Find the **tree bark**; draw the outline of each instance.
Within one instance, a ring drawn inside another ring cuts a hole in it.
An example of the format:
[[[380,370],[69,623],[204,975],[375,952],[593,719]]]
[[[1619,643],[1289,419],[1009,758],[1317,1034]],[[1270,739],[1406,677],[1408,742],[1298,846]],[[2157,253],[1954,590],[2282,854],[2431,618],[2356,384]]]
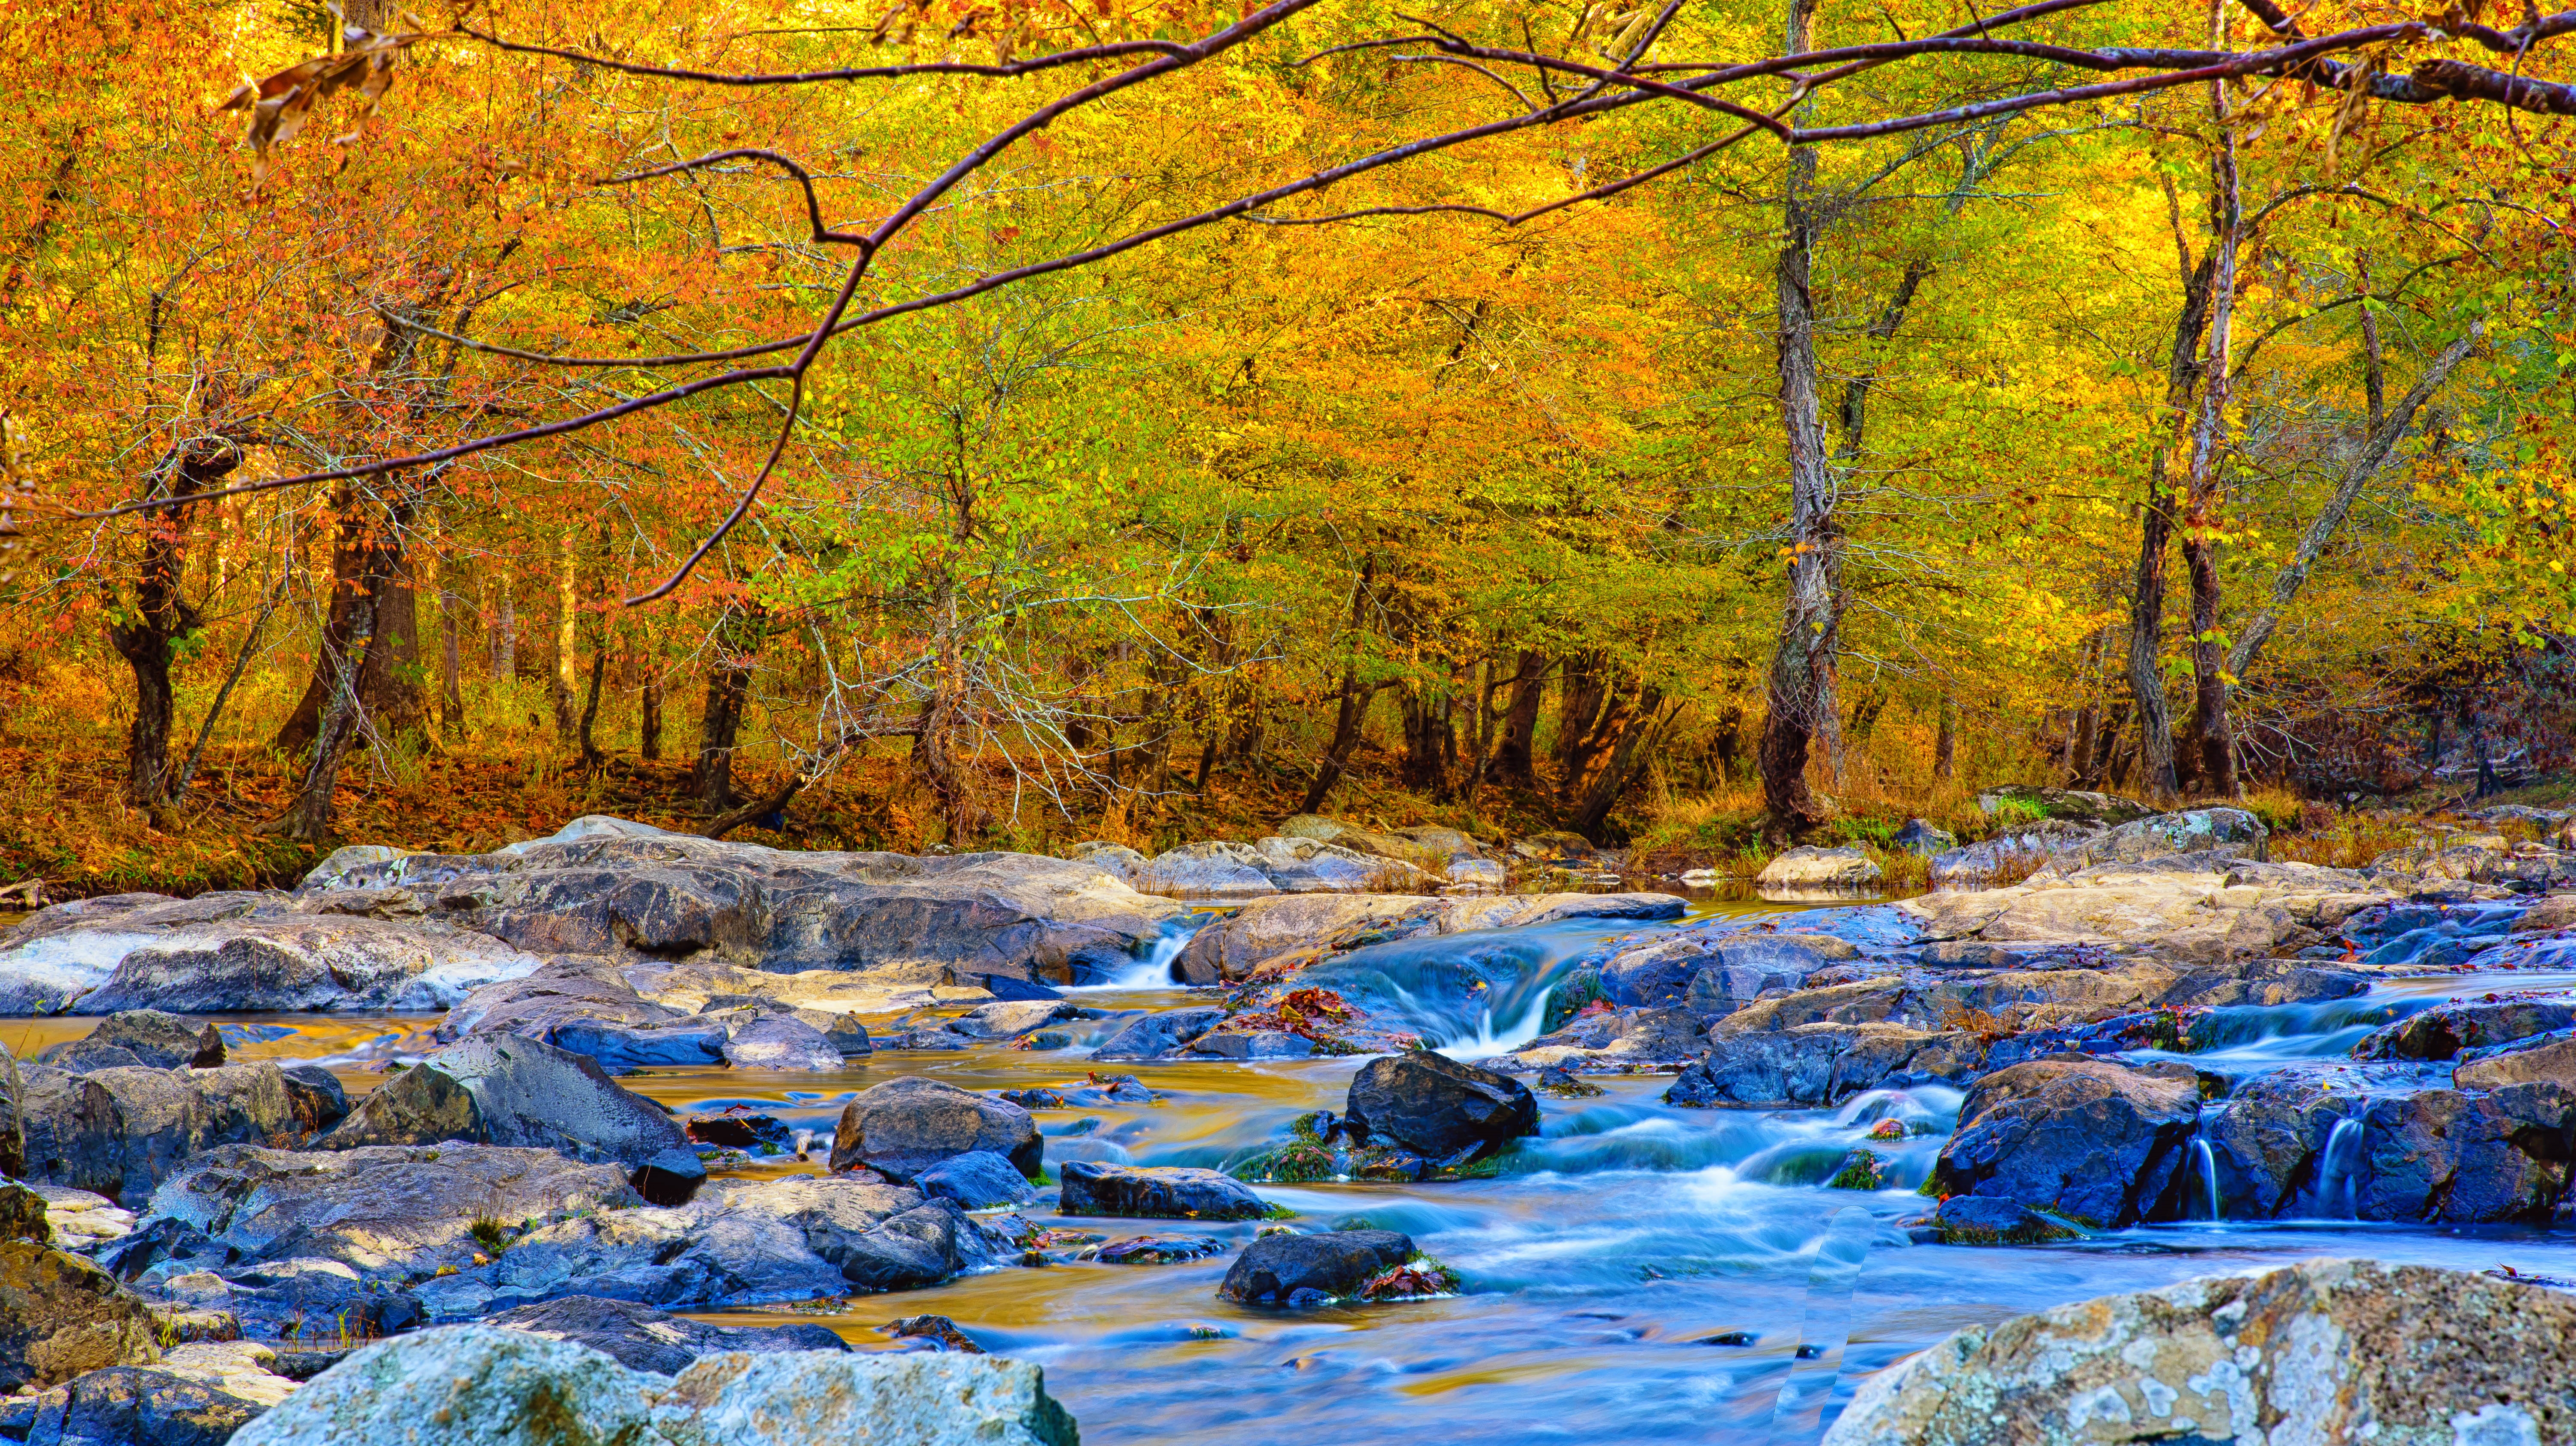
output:
[[[375,530],[355,490],[344,485],[333,501],[338,520],[333,549],[329,593],[314,669],[298,702],[271,742],[275,751],[292,756],[310,745],[318,735],[324,707],[331,697],[353,644],[356,619],[368,601]]]
[[[1782,620],[1767,679],[1767,710],[1759,751],[1768,833],[1776,838],[1799,835],[1825,822],[1826,810],[1805,781],[1811,742],[1836,719],[1835,674],[1839,544],[1834,516],[1836,486],[1821,426],[1810,276],[1819,223],[1811,190],[1817,160],[1811,147],[1791,150],[1783,202],[1783,244],[1775,265],[1779,390],[1790,490],[1790,558]],[[1814,0],[1791,0],[1786,40],[1790,54],[1810,48]]]
[[[651,667],[641,685],[639,712],[639,754],[645,761],[658,761],[661,756],[663,723],[662,712],[662,687],[657,663]]]
[[[1543,652],[1524,650],[1519,655],[1519,670],[1510,685],[1509,699],[1492,753],[1492,773],[1498,782],[1527,788],[1535,784],[1533,749],[1534,732],[1552,662]]]
[[[491,680],[496,683],[507,683],[516,677],[516,641],[517,627],[514,571],[503,567],[496,576],[495,620],[491,636]]]
[[[1368,706],[1384,683],[1361,685],[1355,667],[1344,674],[1339,692],[1339,703],[1333,737],[1297,812],[1314,813],[1320,809],[1339,780],[1359,742]]]
[[[126,799],[137,806],[155,810],[170,802],[169,739],[174,719],[175,697],[170,675],[176,641],[198,629],[201,615],[182,596],[191,507],[182,505],[142,515],[143,544],[132,607],[108,628],[111,643],[130,666],[136,686],[135,710],[128,733]],[[241,463],[241,448],[220,435],[184,444],[163,465],[159,484],[170,496],[187,497],[204,492]]]
[[[1591,782],[1570,821],[1572,830],[1597,843],[1604,842],[1602,835],[1610,812],[1644,772],[1645,761],[1652,756],[1653,745],[1667,729],[1671,718],[1659,689],[1644,684],[1633,704],[1620,710],[1624,716],[1603,767]]]
[[[2155,799],[2171,798],[2178,790],[2173,753],[2173,733],[2160,664],[2167,555],[2173,524],[2169,445],[2160,440],[2152,451],[2146,495],[2140,514],[2140,546],[2131,599],[2127,674],[2140,732],[2140,791]],[[2165,410],[2179,433],[2180,420],[2197,392],[2201,374],[2200,341],[2206,326],[2217,254],[2215,246],[2193,267],[2185,255],[2184,296],[2168,359]],[[2183,248],[2178,212],[2174,216],[2177,247]]]
[[[2192,730],[2200,787],[2207,795],[2225,798],[2240,797],[2229,716],[2229,689],[2220,630],[2219,533],[2223,523],[2228,426],[2226,411],[2232,395],[2232,316],[2242,217],[2234,133],[2226,111],[2223,80],[2210,82],[2210,103],[2219,138],[2212,162],[2211,247],[2217,262],[2213,271],[2205,369],[2193,445],[2183,549],[2190,580],[2195,688]]]
[[[572,704],[577,683],[577,625],[578,613],[576,532],[567,530],[562,539],[557,573],[554,664],[548,690],[559,741],[574,742],[575,729]]]
[[[756,611],[730,613],[716,631],[716,656],[709,673],[702,719],[700,751],[689,782],[691,794],[705,812],[719,812],[734,802],[730,767],[749,685],[752,661],[765,635],[765,619]]]

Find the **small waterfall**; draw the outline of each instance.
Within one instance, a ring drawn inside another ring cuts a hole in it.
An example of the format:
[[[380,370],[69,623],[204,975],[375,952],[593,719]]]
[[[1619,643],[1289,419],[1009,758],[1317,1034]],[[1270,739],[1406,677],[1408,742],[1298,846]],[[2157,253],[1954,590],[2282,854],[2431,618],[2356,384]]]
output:
[[[1089,984],[1066,986],[1067,990],[1168,988],[1176,982],[1173,971],[1176,961],[1208,916],[1198,914],[1185,914],[1164,922],[1160,933],[1141,958],[1135,958],[1104,980]]]
[[[2347,1117],[2337,1121],[2329,1135],[2322,1154],[2317,1187],[2317,1209],[2326,1218],[2357,1219],[2358,1167],[2363,1127],[2359,1118]]]
[[[2214,1159],[2214,1152],[2205,1136],[2196,1135],[2192,1141],[2193,1155],[2206,1188],[2208,1219],[2214,1223],[2223,1219],[2220,1185]]]

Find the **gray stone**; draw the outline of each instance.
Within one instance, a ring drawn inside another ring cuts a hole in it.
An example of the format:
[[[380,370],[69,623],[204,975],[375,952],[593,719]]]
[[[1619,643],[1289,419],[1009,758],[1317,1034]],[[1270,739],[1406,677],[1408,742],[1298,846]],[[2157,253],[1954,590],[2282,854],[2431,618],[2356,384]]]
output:
[[[1217,841],[1183,845],[1159,854],[1129,871],[1129,880],[1136,889],[1153,894],[1184,898],[1249,898],[1279,892],[1258,849],[1238,843]]]
[[[263,1062],[199,1070],[110,1067],[77,1074],[35,1065],[24,1070],[21,1102],[24,1177],[91,1191],[136,1208],[183,1162],[215,1145],[298,1138],[299,1126],[294,1100],[277,1065]]]
[[[1169,1058],[1225,1020],[1226,1010],[1216,1007],[1201,1007],[1164,1011],[1139,1017],[1120,1029],[1095,1049],[1091,1058],[1098,1060],[1151,1060]]]
[[[900,1354],[730,1353],[708,1356],[680,1374],[656,1405],[655,1425],[674,1446],[808,1446],[821,1442],[866,1442],[905,1446],[1077,1446],[1076,1422],[1045,1392],[1042,1371],[1033,1363],[983,1355],[920,1351]]]
[[[1185,1053],[1192,1056],[1238,1060],[1301,1058],[1311,1056],[1315,1048],[1313,1041],[1301,1035],[1277,1030],[1241,1033],[1217,1029],[1201,1035],[1189,1044]]]
[[[2197,1082],[2188,1067],[2138,1071],[2108,1061],[2061,1057],[2015,1065],[1980,1078],[1962,1103],[1959,1127],[1942,1149],[1926,1190],[1943,1195],[1974,1195],[2014,1200],[2095,1228],[2119,1229],[2143,1219],[2174,1218],[2184,1177],[2184,1156],[2200,1115]]]
[[[979,1150],[952,1156],[921,1172],[914,1183],[929,1196],[953,1200],[971,1210],[1024,1203],[1034,1196],[1035,1190],[1006,1156],[997,1153]]]
[[[1442,1163],[1458,1163],[1495,1154],[1519,1137],[1538,1133],[1537,1101],[1525,1085],[1507,1075],[1423,1050],[1369,1060],[1352,1080],[1344,1113],[1345,1128],[1359,1141],[1394,1145]]]
[[[2464,1090],[2494,1090],[2520,1084],[2550,1084],[2576,1092],[2576,1031],[2563,1031],[2530,1037],[2503,1045],[2463,1052],[2453,1074],[2454,1086]]]
[[[2050,867],[2057,874],[2070,875],[2084,868],[2117,863],[2134,864],[2171,856],[2198,854],[2248,858],[2258,862],[2268,859],[2268,828],[2253,814],[2240,808],[2214,807],[2153,816],[2124,823],[2054,854]]]
[[[1140,1167],[1084,1161],[1064,1161],[1058,1166],[1061,1186],[1059,1210],[1066,1215],[1135,1218],[1183,1218],[1213,1220],[1243,1220],[1263,1218],[1269,1207],[1244,1184],[1216,1170],[1185,1167]]]
[[[687,1204],[706,1180],[707,1171],[701,1158],[692,1150],[674,1147],[659,1152],[633,1172],[630,1181],[639,1194],[651,1205],[668,1207]]]
[[[165,1069],[221,1066],[225,1061],[225,1047],[220,1033],[213,1023],[198,1025],[160,1010],[142,1009],[110,1014],[88,1037],[45,1052],[39,1060],[54,1067],[79,1072],[97,1068],[128,1065]]]
[[[452,1138],[503,1146],[547,1148],[585,1161],[613,1161],[634,1169],[664,1150],[686,1147],[685,1132],[660,1106],[615,1084],[591,1058],[522,1038],[484,1035],[438,1050],[359,1103],[348,1119],[317,1143],[321,1149],[417,1144]]]
[[[1854,893],[1874,890],[1883,878],[1881,869],[1861,848],[1800,846],[1787,850],[1768,861],[1755,880],[1757,890],[1771,896],[1809,890],[1833,893]]]
[[[2353,1048],[2353,1057],[2367,1060],[2446,1060],[2472,1049],[2503,1044],[2576,1025],[2576,1002],[2561,1000],[2505,1000],[2489,1001],[2448,1001],[2379,1029]]]
[[[427,1440],[473,1446],[661,1446],[652,1425],[652,1406],[663,1379],[630,1371],[608,1355],[575,1344],[493,1325],[428,1330],[364,1347],[243,1428],[232,1439],[236,1446],[408,1446]]]
[[[265,1408],[260,1403],[160,1368],[120,1366],[90,1372],[39,1395],[31,1404],[24,1441],[30,1446],[222,1446]]]
[[[1892,836],[1891,842],[1898,848],[1928,857],[1936,856],[1957,846],[1956,836],[1919,818],[1912,818]]]
[[[729,1032],[723,1019],[693,1017],[657,1024],[634,1026],[591,1020],[571,1020],[555,1028],[548,1037],[555,1047],[594,1059],[606,1074],[622,1074],[649,1068],[711,1067],[725,1064]]]
[[[2290,1070],[2246,1082],[2206,1131],[2221,1173],[2223,1207],[2230,1216],[2343,1215],[2382,1222],[2548,1223],[2569,1199],[2571,1167],[2566,1141],[2576,1136],[2576,1083],[2561,1080],[2507,1081],[2456,1089],[2380,1087],[2357,1095],[2350,1083],[2317,1070]],[[2333,1136],[2346,1119],[2356,1126],[2339,1145]],[[2456,1072],[2477,1078],[2474,1061]]]
[[[1943,1202],[1933,1218],[1933,1226],[1941,1243],[1974,1246],[2033,1245],[2072,1238],[2076,1232],[2014,1201],[1982,1196],[1955,1196]]]
[[[309,1063],[287,1063],[279,1067],[299,1136],[309,1136],[327,1130],[346,1117],[349,1105],[345,1087],[327,1067]]]
[[[722,1048],[725,1062],[734,1068],[824,1072],[838,1071],[842,1063],[842,1051],[820,1030],[787,1012],[771,1012],[730,1026]]]
[[[2098,792],[2045,788],[2026,785],[2003,785],[1980,791],[1977,800],[1982,811],[1991,816],[2009,811],[2021,819],[2042,818],[2102,829],[2153,816],[2156,811],[2144,803]]]
[[[1961,1031],[1921,1031],[1894,1024],[1817,1022],[1777,1031],[1710,1035],[1706,1053],[1679,1075],[1665,1097],[1669,1103],[1691,1106],[1831,1107],[1872,1089],[1909,1087],[1929,1083],[1964,1085],[1983,1071],[1989,1047],[1979,1036]]]
[[[1002,1154],[1024,1176],[1035,1175],[1041,1167],[1043,1146],[1032,1115],[1017,1106],[920,1077],[908,1077],[870,1088],[845,1107],[836,1131],[830,1163],[835,1170],[862,1163],[898,1181],[910,1181],[939,1162],[974,1150]]]
[[[949,1022],[950,1031],[980,1039],[1009,1039],[1026,1035],[1058,1021],[1097,1017],[1097,1012],[1063,1000],[1012,1000],[982,1005]]]
[[[719,1327],[659,1311],[633,1302],[586,1296],[571,1296],[505,1310],[482,1323],[576,1345],[608,1355],[633,1371],[675,1376],[701,1357],[718,1352],[848,1351],[848,1344],[827,1328],[812,1323],[767,1327]]]
[[[1961,1332],[1867,1381],[1824,1439],[1824,1446],[1989,1446],[1993,1443],[2168,1440],[2425,1443],[2443,1446],[2503,1446],[2556,1440],[2576,1401],[2576,1300],[2559,1292],[2451,1270],[2327,1259],[2082,1302]]]
[[[1296,1305],[1342,1299],[1356,1294],[1371,1277],[1407,1262],[1416,1254],[1411,1237],[1396,1232],[1372,1229],[1308,1234],[1274,1234],[1254,1240],[1235,1261],[1218,1290],[1220,1297],[1243,1304]]]
[[[160,1358],[156,1324],[144,1303],[99,1266],[77,1255],[22,1239],[0,1241],[0,1393],[61,1384],[83,1373],[123,1364],[148,1364]]]

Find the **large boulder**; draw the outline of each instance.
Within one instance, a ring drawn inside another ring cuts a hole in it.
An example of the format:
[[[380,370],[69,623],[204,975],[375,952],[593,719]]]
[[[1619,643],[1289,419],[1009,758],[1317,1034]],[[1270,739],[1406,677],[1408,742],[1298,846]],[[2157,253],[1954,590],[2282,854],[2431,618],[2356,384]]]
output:
[[[2253,1442],[2539,1443],[2561,1440],[2576,1403],[2576,1302],[2557,1291],[2437,1268],[2328,1259],[2091,1300],[1958,1333],[1868,1381],[1825,1437],[1825,1446],[1988,1446],[1992,1443],[2176,1440]]]
[[[2473,1062],[2456,1071],[2460,1088],[2408,1088],[2399,1080],[2373,1080],[2375,1087],[2356,1094],[2352,1078],[2316,1069],[2287,1070],[2247,1081],[2209,1123],[2207,1135],[2221,1178],[2222,1211],[2230,1216],[2346,1216],[2383,1222],[2548,1223],[2568,1201],[2576,1142],[2576,1079],[2484,1079]]]
[[[879,1442],[899,1446],[1078,1446],[1076,1422],[1045,1390],[1042,1371],[1033,1363],[996,1357],[938,1352],[889,1354],[729,1353],[710,1356],[684,1371],[658,1399],[654,1425],[675,1446],[806,1446],[820,1442]]]
[[[701,1357],[717,1352],[846,1351],[849,1346],[826,1327],[809,1323],[767,1327],[721,1327],[673,1315],[633,1302],[578,1295],[512,1308],[489,1317],[482,1323],[581,1346],[608,1355],[632,1370],[673,1376]]]
[[[1269,1207],[1245,1185],[1220,1171],[1187,1167],[1145,1167],[1067,1160],[1058,1167],[1061,1180],[1060,1212],[1067,1215],[1137,1218],[1185,1218],[1209,1220],[1245,1220],[1265,1217]]]
[[[837,1071],[842,1065],[842,1052],[822,1030],[787,1011],[760,1011],[728,1024],[722,1051],[725,1062],[733,1068],[821,1072]]]
[[[1235,1261],[1218,1289],[1221,1298],[1245,1304],[1301,1306],[1326,1303],[1355,1295],[1372,1277],[1406,1263],[1416,1254],[1411,1237],[1392,1231],[1363,1229],[1305,1234],[1274,1234],[1254,1240]]]
[[[2016,821],[2047,819],[2100,830],[2151,816],[2157,811],[2144,803],[2098,792],[2005,784],[1980,791],[1976,800],[1985,815]]]
[[[1930,1083],[1964,1085],[1982,1072],[1990,1046],[1980,1035],[1964,1031],[1923,1031],[1886,1023],[1813,1022],[1778,1031],[1710,1035],[1707,1052],[1678,1075],[1664,1097],[1668,1103],[1690,1107],[1751,1106],[1810,1108],[1837,1106],[1862,1093],[1879,1088],[1907,1088]]]
[[[1670,895],[1643,893],[1595,895],[1560,893],[1519,896],[1426,898],[1410,895],[1293,895],[1259,899],[1196,932],[1174,965],[1183,982],[1202,985],[1242,979],[1264,964],[1296,958],[1314,960],[1371,944],[1438,934],[1525,928],[1570,919],[1678,919],[1687,908],[1684,900]]]
[[[2062,1056],[2014,1065],[1980,1078],[1962,1102],[1959,1127],[1939,1154],[1926,1193],[2005,1198],[2097,1228],[2120,1229],[2144,1219],[2175,1218],[2188,1173],[2185,1157],[2200,1114],[2197,1079],[2186,1066],[2158,1066],[2142,1071],[2102,1060]]]
[[[693,1012],[645,1000],[617,971],[594,960],[556,959],[519,978],[479,986],[448,1011],[435,1032],[442,1042],[452,1042],[477,1033],[508,1033],[553,1042],[557,1029],[572,1023],[642,1026],[678,1020]]]
[[[615,1084],[592,1059],[523,1038],[482,1036],[436,1051],[361,1101],[346,1120],[315,1144],[325,1149],[424,1144],[450,1139],[502,1146],[548,1148],[581,1161],[616,1161],[633,1170],[664,1150],[686,1148],[686,1132],[657,1104]]]
[[[1884,874],[1861,848],[1801,846],[1789,849],[1771,859],[1756,877],[1756,888],[1767,897],[1789,897],[1812,893],[1827,897],[1872,891],[1879,885]]]
[[[869,1088],[845,1106],[835,1134],[830,1166],[837,1170],[863,1164],[897,1181],[908,1181],[943,1161],[975,1150],[1000,1154],[1025,1176],[1035,1176],[1042,1167],[1043,1145],[1032,1115],[1018,1106],[924,1078],[907,1077]]]
[[[295,1094],[277,1065],[264,1061],[206,1069],[113,1066],[76,1074],[39,1065],[24,1069],[19,1100],[24,1178],[91,1191],[138,1208],[160,1182],[204,1150],[228,1143],[291,1144],[304,1134]]]
[[[2081,868],[2068,875],[2046,872],[2011,887],[1970,891],[1944,889],[1901,901],[1894,907],[1917,924],[1924,942],[1972,941],[2009,947],[2088,946],[2146,951],[2161,960],[2215,966],[2286,955],[2321,944],[2362,911],[2390,902],[2390,895],[2353,884],[2338,871],[2302,865],[2252,865],[2230,854],[2203,852]]]
[[[82,1257],[23,1239],[0,1240],[0,1393],[57,1385],[83,1373],[117,1365],[150,1363],[160,1357],[157,1326],[145,1304],[99,1266]]]
[[[651,1422],[658,1379],[632,1372],[605,1353],[499,1326],[476,1326],[425,1331],[366,1346],[239,1431],[232,1439],[239,1446],[406,1446],[431,1440],[489,1446],[661,1446]]]
[[[971,1151],[945,1159],[921,1172],[912,1183],[929,1196],[952,1200],[971,1210],[1022,1204],[1034,1197],[1035,1189],[1007,1158],[991,1151]]]
[[[212,1023],[195,1024],[162,1010],[128,1010],[108,1016],[86,1038],[43,1052],[39,1060],[51,1066],[76,1072],[119,1066],[142,1066],[162,1069],[221,1066],[225,1061],[226,1048],[218,1028]]]
[[[1100,865],[1003,852],[920,857],[896,854],[787,851],[678,834],[618,819],[586,815],[549,837],[474,856],[418,854],[360,864],[300,888],[306,902],[391,887],[417,895],[433,920],[462,925],[534,952],[609,956],[621,960],[707,960],[774,971],[859,970],[881,984],[939,985],[990,975],[1070,981],[1090,970],[1113,969],[1153,942],[1179,905],[1138,893]]]
[[[228,1144],[199,1156],[154,1191],[137,1235],[164,1221],[202,1235],[236,1264],[302,1258],[339,1262],[363,1273],[407,1277],[429,1275],[443,1266],[465,1267],[481,1249],[473,1230],[477,1221],[498,1221],[517,1227],[580,1213],[642,1204],[621,1168],[579,1163],[547,1150],[450,1143],[426,1147],[374,1147],[300,1152]]]
[[[2576,1000],[2499,999],[2486,1001],[2466,1000],[2445,1002],[2384,1027],[2362,1040],[2352,1051],[2355,1058],[2370,1060],[2446,1060],[2472,1049],[2500,1045],[2576,1025]]]
[[[2549,1084],[2576,1091],[2576,1031],[2563,1030],[2516,1040],[2511,1043],[2464,1052],[2453,1072],[2453,1084],[2461,1090],[2499,1090],[2520,1084]]]
[[[1795,988],[1831,961],[1821,948],[1841,941],[1770,934],[1747,934],[1735,936],[1683,937],[1649,943],[1621,952],[1601,968],[1601,990],[1614,1004],[1663,1007],[1682,1006],[1707,1019],[1724,1016],[1772,989]],[[1847,956],[1854,951],[1846,944],[1833,952]]]
[[[25,1440],[32,1446],[223,1446],[266,1408],[264,1403],[170,1371],[148,1367],[120,1366],[93,1371],[45,1392],[30,1403]]]
[[[2126,822],[2056,852],[2049,867],[2058,874],[2071,875],[2085,868],[2117,863],[2134,864],[2178,855],[2203,854],[2263,861],[2268,859],[2268,830],[2257,816],[2242,808],[2216,807],[2150,816]]]
[[[1537,1134],[1539,1118],[1536,1099],[1525,1085],[1507,1075],[1423,1050],[1372,1059],[1358,1072],[1348,1090],[1344,1125],[1358,1142],[1390,1144],[1442,1163],[1459,1163],[1495,1154],[1519,1137]]]

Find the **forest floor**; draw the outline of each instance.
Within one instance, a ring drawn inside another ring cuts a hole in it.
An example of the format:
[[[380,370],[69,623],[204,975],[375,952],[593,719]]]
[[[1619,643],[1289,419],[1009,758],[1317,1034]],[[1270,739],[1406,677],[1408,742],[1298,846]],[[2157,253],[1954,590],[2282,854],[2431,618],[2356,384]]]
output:
[[[172,894],[291,885],[330,849],[268,837],[259,828],[285,811],[293,774],[274,753],[211,750],[182,814],[159,820],[122,802],[122,752],[102,739],[38,749],[12,739],[0,748],[0,889],[37,879],[50,900],[141,890]],[[609,814],[680,831],[702,830],[706,821],[688,792],[689,762],[612,755],[593,773],[537,748],[508,756],[433,750],[384,765],[359,754],[344,768],[336,805],[340,840],[469,854],[548,834],[582,814]],[[1000,822],[981,846],[1049,853],[1098,837],[1152,851],[1205,838],[1249,841],[1270,832],[1302,802],[1303,780],[1282,769],[1274,774],[1221,771],[1202,792],[1181,779],[1148,817],[1092,812],[1069,819],[1024,789],[1019,825]],[[1695,867],[1749,878],[1765,861],[1758,790],[1751,786],[1681,797],[1649,785],[1623,817],[1631,846],[1611,862],[1632,879],[1668,878]],[[901,757],[875,757],[846,768],[792,802],[783,829],[742,828],[732,838],[793,848],[920,850],[929,839]],[[1326,811],[1363,828],[1443,824],[1492,844],[1553,829],[1545,797],[1487,787],[1472,804],[1431,800],[1392,785],[1393,761],[1364,750]],[[2276,833],[2275,857],[2354,867],[2412,837],[2411,817],[2466,803],[2454,789],[2349,812],[2274,791],[2244,800]],[[1945,785],[1934,793],[1845,797],[1845,811],[1816,842],[1859,844],[1879,860],[1896,892],[1919,889],[1923,860],[1887,842],[1909,817],[1921,817],[1969,842],[1993,831],[1970,786]],[[2561,778],[2486,800],[2567,806],[2576,780]],[[1006,772],[988,779],[988,806],[1008,820],[1012,780]],[[736,791],[754,796],[769,783],[764,768],[748,766]]]

